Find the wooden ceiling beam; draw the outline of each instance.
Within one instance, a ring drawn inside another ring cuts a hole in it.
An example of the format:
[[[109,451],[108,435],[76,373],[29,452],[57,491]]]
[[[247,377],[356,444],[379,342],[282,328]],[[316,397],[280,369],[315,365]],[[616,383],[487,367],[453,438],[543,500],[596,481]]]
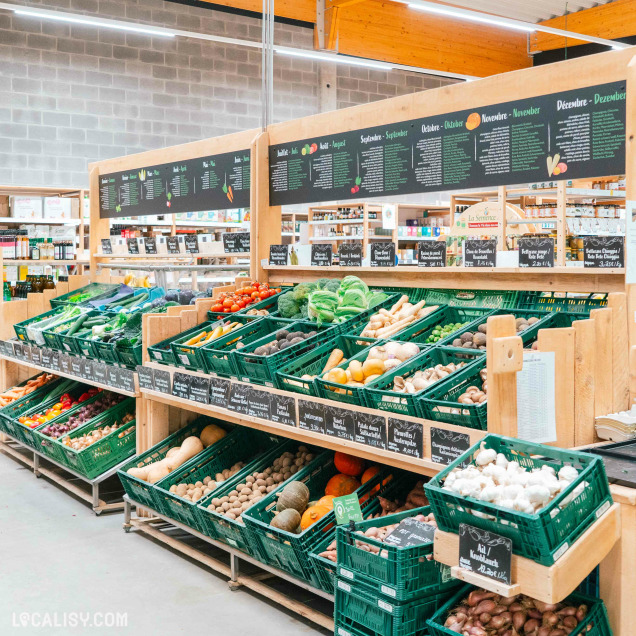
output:
[[[636,35],[636,0],[615,0],[608,3],[542,22],[542,25],[609,39],[614,39]],[[530,53],[535,53],[588,43],[574,38],[567,38],[537,31],[530,35]]]

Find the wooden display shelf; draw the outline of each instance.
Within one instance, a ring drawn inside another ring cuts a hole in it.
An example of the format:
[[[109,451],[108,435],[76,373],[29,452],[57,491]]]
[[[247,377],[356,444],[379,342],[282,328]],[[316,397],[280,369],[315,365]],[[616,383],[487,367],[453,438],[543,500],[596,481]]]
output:
[[[360,276],[368,285],[375,286],[385,285],[418,288],[418,287],[482,290],[505,289],[535,291],[592,292],[625,291],[625,270],[571,267],[537,268],[475,268],[453,267],[438,268],[432,267],[402,266],[390,268],[368,267],[344,267],[338,266],[322,267],[300,266],[276,266],[264,265],[263,269],[268,273],[269,282],[277,285],[317,280],[322,277],[335,274]]]
[[[336,451],[348,451],[357,456],[425,475],[433,476],[446,466],[431,460],[430,435],[430,427],[469,434],[471,445],[482,439],[487,432],[434,421],[404,416],[347,404],[258,385],[231,380],[232,384],[250,387],[277,395],[318,403],[356,413],[369,413],[421,424],[423,431],[423,446],[421,458],[411,456],[357,442],[272,421],[242,414],[230,409],[185,399],[157,391],[142,389],[141,394],[150,400],[204,415],[219,417],[236,424],[269,432],[309,444],[316,445]],[[201,377],[210,377],[205,374],[169,366],[154,362],[147,362],[145,366],[170,372],[171,376],[176,372]],[[296,422],[298,418],[296,410]]]
[[[437,530],[435,535],[434,550],[434,559],[450,567],[453,577],[507,597],[522,593],[546,603],[556,603],[562,601],[578,587],[581,582],[610,552],[621,536],[620,504],[615,503],[551,566],[543,566],[529,559],[514,555],[512,557],[511,586],[459,567],[459,538],[457,534]]]
[[[188,254],[190,253],[170,254],[155,254],[157,255],[137,254],[133,255],[129,254],[106,254],[96,253],[93,257],[100,260],[104,259],[117,260],[131,259],[154,260],[161,260],[172,261],[175,259],[194,259],[209,258],[213,259],[230,258],[249,258],[251,253],[222,253],[216,254],[204,253]]]

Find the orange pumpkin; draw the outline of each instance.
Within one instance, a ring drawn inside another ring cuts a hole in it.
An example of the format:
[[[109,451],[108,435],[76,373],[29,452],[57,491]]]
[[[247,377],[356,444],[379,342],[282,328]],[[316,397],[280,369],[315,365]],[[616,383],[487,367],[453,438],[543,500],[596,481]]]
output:
[[[334,458],[334,464],[339,472],[345,475],[356,477],[360,476],[363,472],[365,463],[363,459],[340,452],[336,452]]]
[[[356,490],[362,485],[355,477],[343,474],[337,474],[330,479],[325,489],[325,495],[333,495],[334,497],[338,497],[350,494]]]
[[[301,530],[305,530],[331,511],[329,507],[321,505],[315,505],[308,508],[303,514],[301,520]]]
[[[318,499],[317,505],[320,506],[325,506],[331,509],[333,509],[334,504],[333,503],[334,496],[332,495],[324,495],[319,501]]]
[[[380,470],[379,466],[375,465],[366,469],[361,478],[361,483],[364,484],[378,474]]]

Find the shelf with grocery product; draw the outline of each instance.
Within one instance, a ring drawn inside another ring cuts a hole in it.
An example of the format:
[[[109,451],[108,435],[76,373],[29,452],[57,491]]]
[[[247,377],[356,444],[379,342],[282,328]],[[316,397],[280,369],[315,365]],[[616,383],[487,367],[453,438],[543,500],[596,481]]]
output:
[[[39,225],[58,225],[79,226],[82,222],[82,220],[77,218],[59,219],[52,218],[36,219],[18,219],[10,217],[0,217],[0,225],[7,224]]]

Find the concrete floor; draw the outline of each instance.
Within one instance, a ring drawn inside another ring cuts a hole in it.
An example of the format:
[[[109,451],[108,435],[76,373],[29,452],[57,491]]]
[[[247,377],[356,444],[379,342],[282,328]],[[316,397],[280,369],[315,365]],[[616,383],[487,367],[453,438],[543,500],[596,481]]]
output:
[[[95,516],[86,505],[43,478],[38,479],[15,460],[0,453],[0,634],[36,635],[133,633],[137,636],[162,636],[170,634],[208,634],[214,636],[267,636],[328,634],[272,604],[262,597],[243,590],[231,592],[225,579],[134,532],[127,534],[121,528],[123,514]],[[127,627],[96,626],[72,628],[63,626],[63,612],[77,612],[82,623],[95,612],[103,613],[103,621],[115,620],[113,613],[127,614]]]

